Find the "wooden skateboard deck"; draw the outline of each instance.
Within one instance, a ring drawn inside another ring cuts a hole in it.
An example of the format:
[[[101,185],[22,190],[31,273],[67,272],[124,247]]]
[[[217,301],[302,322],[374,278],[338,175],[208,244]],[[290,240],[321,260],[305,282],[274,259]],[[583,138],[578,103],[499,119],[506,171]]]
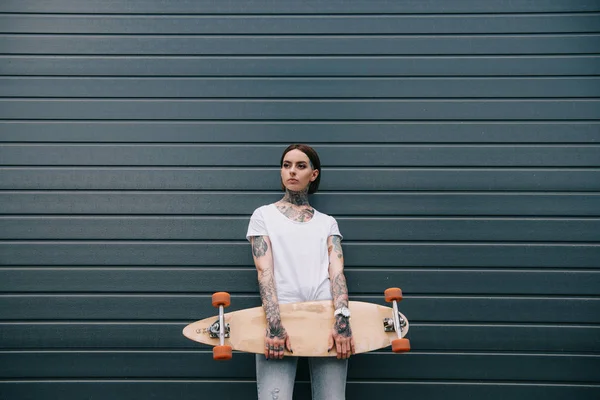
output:
[[[280,312],[283,325],[290,336],[293,354],[285,351],[286,356],[336,356],[335,348],[328,352],[328,338],[334,323],[334,311],[332,301],[316,301],[312,302],[280,304]],[[390,346],[391,342],[399,337],[396,332],[384,332],[384,318],[392,318],[393,308],[365,302],[349,301],[349,307],[352,314],[350,322],[355,343],[355,349],[357,354],[371,351]],[[262,306],[224,314],[224,322],[230,326],[230,337],[225,339],[225,345],[231,346],[233,350],[262,354],[264,353],[264,340],[266,329],[266,319]],[[209,337],[209,327],[218,320],[218,316],[214,316],[190,324],[184,328],[183,333],[187,338],[202,343],[214,346],[219,345],[219,339]],[[408,321],[404,315],[400,314],[406,323],[401,330],[404,337],[409,329]]]

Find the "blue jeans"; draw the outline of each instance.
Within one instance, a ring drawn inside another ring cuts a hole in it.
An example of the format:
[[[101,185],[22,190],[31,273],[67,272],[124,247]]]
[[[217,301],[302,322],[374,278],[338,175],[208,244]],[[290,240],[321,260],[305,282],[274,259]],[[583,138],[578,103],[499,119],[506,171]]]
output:
[[[256,354],[256,361],[258,400],[292,400],[293,390],[298,357],[289,356],[282,359],[265,359],[264,355]],[[313,400],[345,400],[345,391],[348,360],[339,360],[334,357],[313,357],[308,359],[309,364],[312,394]]]

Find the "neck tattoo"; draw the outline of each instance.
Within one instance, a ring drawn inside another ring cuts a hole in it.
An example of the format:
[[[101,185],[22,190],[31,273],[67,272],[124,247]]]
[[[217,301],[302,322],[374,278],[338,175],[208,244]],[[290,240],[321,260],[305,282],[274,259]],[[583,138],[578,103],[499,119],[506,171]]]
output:
[[[286,194],[280,201],[276,203],[276,206],[280,212],[290,219],[299,222],[307,222],[311,220],[314,215],[314,210],[310,205],[308,201],[308,190],[300,191],[298,192],[286,190]]]
[[[289,203],[296,206],[309,206],[308,195],[308,189],[301,191],[293,191],[287,190],[285,195],[281,201]]]

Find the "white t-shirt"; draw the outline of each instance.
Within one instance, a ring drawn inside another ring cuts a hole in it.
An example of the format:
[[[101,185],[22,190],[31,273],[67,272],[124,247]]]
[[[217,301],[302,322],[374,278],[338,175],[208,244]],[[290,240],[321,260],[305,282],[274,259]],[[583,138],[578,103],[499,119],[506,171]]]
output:
[[[328,237],[334,235],[341,236],[336,220],[332,217],[314,210],[314,216],[307,222],[297,222],[290,219],[281,213],[274,203],[257,208],[252,215],[246,236],[249,241],[251,236],[268,236],[271,242],[274,265],[275,282],[279,303],[287,303],[318,300],[331,300],[329,276],[329,256],[327,246]]]

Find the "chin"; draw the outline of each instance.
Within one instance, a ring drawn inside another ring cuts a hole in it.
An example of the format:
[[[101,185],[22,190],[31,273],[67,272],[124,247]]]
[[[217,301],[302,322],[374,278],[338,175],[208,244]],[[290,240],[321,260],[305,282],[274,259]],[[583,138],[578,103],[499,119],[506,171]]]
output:
[[[298,184],[293,184],[295,185],[286,185],[286,189],[290,191],[296,192],[300,192],[308,189],[308,187],[302,187],[302,186]]]

